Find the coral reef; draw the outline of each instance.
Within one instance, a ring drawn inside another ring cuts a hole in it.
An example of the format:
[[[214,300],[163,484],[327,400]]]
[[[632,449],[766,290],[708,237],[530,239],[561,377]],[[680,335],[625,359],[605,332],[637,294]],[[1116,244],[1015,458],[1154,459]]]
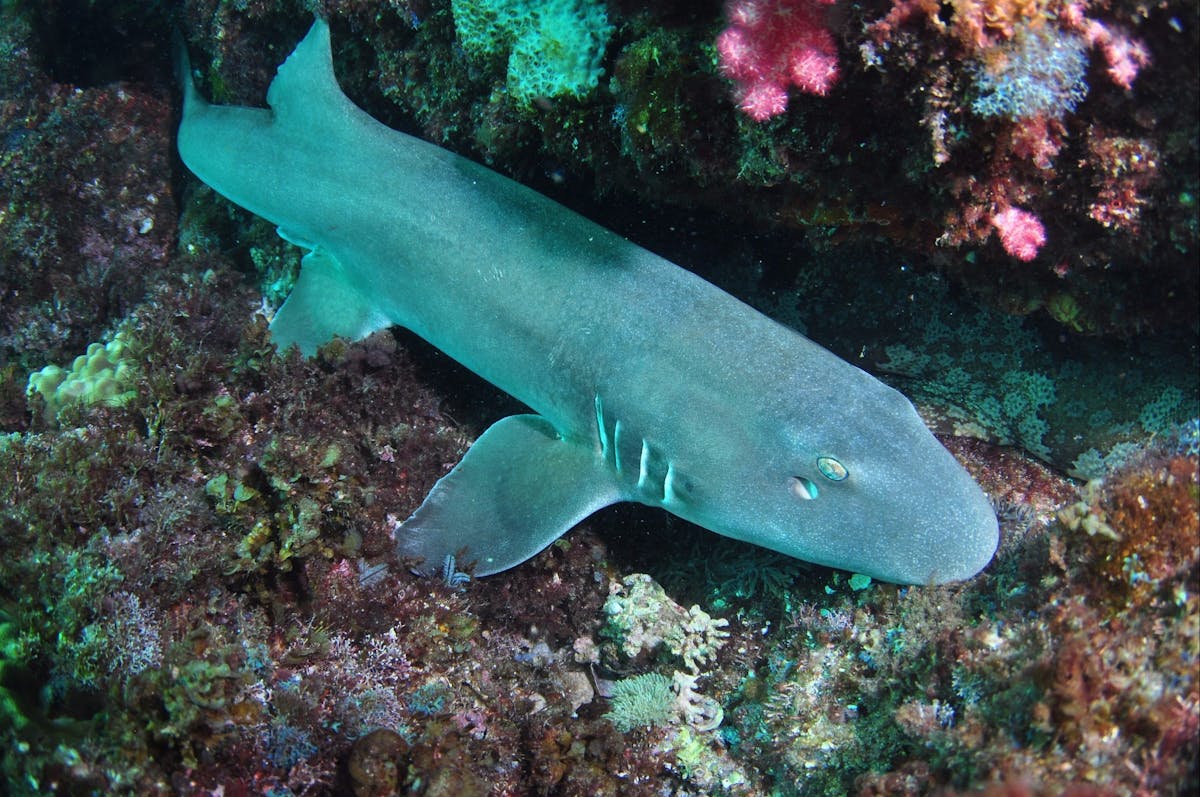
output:
[[[534,3],[515,0],[454,0],[451,5],[458,41],[466,52],[484,59],[490,56],[507,56],[507,90],[517,103],[527,106],[536,101],[585,94],[596,87],[603,72],[600,66],[611,31],[603,5],[579,0],[556,0]]]
[[[185,0],[180,3],[0,3],[0,540],[0,775],[7,793],[476,795],[491,794],[1190,794],[1200,790],[1200,462],[1197,449],[1197,29],[1187,4],[1044,0],[906,0],[774,6],[800,9],[809,45],[837,62],[821,96],[783,82],[787,107],[753,119],[722,51],[722,32],[758,3],[559,3],[603,24],[584,36],[588,79],[568,92],[512,84],[513,33],[493,53],[469,52],[461,1]],[[384,331],[358,343],[332,342],[310,361],[275,351],[265,320],[287,291],[299,258],[273,231],[172,170],[171,108],[178,98],[165,49],[173,17],[190,44],[204,89],[220,101],[259,105],[276,64],[307,27],[314,8],[334,25],[338,78],[372,115],[492,164],[700,273],[904,389],[996,503],[1003,537],[995,562],[965,585],[900,588],[789,560],[633,507],[607,509],[521,567],[487,579],[417,579],[395,559],[391,533],[487,424],[520,408],[408,334]],[[82,375],[96,401],[62,401]]]

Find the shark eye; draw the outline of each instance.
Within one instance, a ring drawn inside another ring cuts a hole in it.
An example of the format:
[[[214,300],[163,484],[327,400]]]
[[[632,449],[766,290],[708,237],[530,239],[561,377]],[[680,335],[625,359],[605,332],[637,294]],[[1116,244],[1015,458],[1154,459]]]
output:
[[[831,457],[823,456],[817,459],[817,468],[825,477],[832,481],[841,481],[847,478],[849,473],[845,466],[837,460]]]
[[[817,486],[813,481],[802,476],[795,476],[788,478],[789,486],[794,495],[805,500],[817,499],[819,492]]]

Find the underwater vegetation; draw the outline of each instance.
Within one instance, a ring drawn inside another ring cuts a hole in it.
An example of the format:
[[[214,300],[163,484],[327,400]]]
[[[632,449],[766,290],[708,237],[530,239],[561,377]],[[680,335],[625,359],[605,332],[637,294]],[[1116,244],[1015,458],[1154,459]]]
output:
[[[1200,790],[1200,467],[1197,372],[1197,31],[1193,6],[1179,2],[1015,0],[803,4],[808,46],[837,60],[824,94],[786,82],[786,107],[759,121],[742,106],[740,79],[722,66],[720,40],[752,3],[561,2],[554,9],[587,25],[559,41],[588,79],[522,95],[512,75],[518,31],[499,35],[496,53],[473,52],[463,40],[464,13],[503,16],[521,3],[216,0],[104,3],[0,3],[0,779],[9,793],[386,795],[1190,794]],[[514,411],[510,402],[411,337],[384,331],[352,345],[335,341],[309,361],[274,350],[263,314],[279,303],[298,266],[298,251],[171,165],[177,92],[166,48],[172,17],[192,44],[199,76],[216,99],[258,106],[278,60],[310,24],[314,8],[331,19],[346,91],[378,118],[502,169],[709,278],[903,389],[993,500],[1001,520],[1001,550],[981,576],[959,585],[902,588],[768,554],[648,511],[620,507],[595,516],[527,564],[488,579],[416,579],[395,561],[391,534],[490,421]]]

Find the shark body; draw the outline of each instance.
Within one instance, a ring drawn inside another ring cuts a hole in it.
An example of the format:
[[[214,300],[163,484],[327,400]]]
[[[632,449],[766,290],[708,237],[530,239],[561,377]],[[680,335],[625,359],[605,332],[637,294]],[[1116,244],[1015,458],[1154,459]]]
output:
[[[997,518],[981,489],[932,435],[903,395],[689,272],[479,164],[382,125],[345,98],[334,77],[328,25],[319,18],[275,76],[268,93],[269,110],[208,104],[185,77],[185,103],[177,144],[183,161],[197,176],[234,202],[278,225],[281,236],[307,249],[298,283],[271,323],[280,348],[295,344],[307,355],[336,334],[356,340],[383,326],[403,325],[531,408],[534,413],[507,417],[488,428],[396,533],[398,551],[431,573],[456,553],[483,576],[521,564],[597,509],[624,500],[657,506],[713,531],[803,559],[901,583],[935,583],[969,578],[988,563],[997,545]]]

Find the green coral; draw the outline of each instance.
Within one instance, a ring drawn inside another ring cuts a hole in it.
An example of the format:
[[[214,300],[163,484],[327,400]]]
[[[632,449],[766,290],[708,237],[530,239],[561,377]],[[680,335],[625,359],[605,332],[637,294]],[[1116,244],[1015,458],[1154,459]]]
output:
[[[622,732],[628,732],[634,728],[664,726],[682,721],[683,725],[702,732],[711,731],[720,726],[724,716],[722,708],[716,700],[699,694],[696,688],[697,676],[676,671],[671,678],[655,673],[647,673],[613,683],[610,710],[605,716]]]
[[[711,794],[739,793],[750,786],[750,779],[740,765],[736,763],[722,747],[712,745],[708,738],[685,726],[680,728],[674,741],[677,763],[684,777],[700,789],[700,793]]]
[[[1120,442],[1111,447],[1107,455],[1092,447],[1076,458],[1068,472],[1074,477],[1089,480],[1102,479],[1109,473],[1121,467],[1145,448],[1142,444],[1131,442]]]
[[[604,4],[586,0],[548,0],[541,2],[526,0],[453,0],[451,5],[458,41],[468,54],[481,58],[507,53],[507,84],[510,95],[523,107],[540,98],[584,95],[596,87],[603,70],[600,64],[613,28],[608,22]]]
[[[19,632],[15,624],[0,619],[0,732],[9,728],[20,730],[28,724],[29,720],[19,695],[21,690],[12,688],[11,682],[19,679],[15,677],[24,667],[24,662],[28,655],[28,643]]]
[[[128,345],[123,333],[118,333],[108,344],[92,343],[86,353],[76,358],[69,370],[55,365],[49,365],[29,375],[27,396],[40,395],[45,403],[44,417],[48,423],[54,424],[63,408],[73,405],[91,406],[97,404],[121,407],[137,394],[131,389],[133,366],[127,354]]]
[[[1185,397],[1183,391],[1175,386],[1168,386],[1162,390],[1158,396],[1144,405],[1139,415],[1139,423],[1146,432],[1154,434],[1164,433],[1182,419],[1180,409],[1184,404]]]
[[[648,673],[614,682],[610,710],[605,716],[619,731],[628,732],[635,728],[660,726],[669,723],[676,715],[675,695],[671,680],[659,673]]]

